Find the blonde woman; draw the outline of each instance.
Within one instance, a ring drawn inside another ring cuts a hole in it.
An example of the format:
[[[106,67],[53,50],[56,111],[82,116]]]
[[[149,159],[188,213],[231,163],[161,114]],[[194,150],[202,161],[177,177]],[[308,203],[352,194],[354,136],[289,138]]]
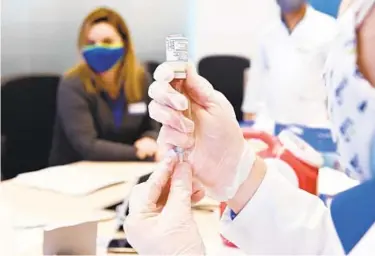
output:
[[[149,77],[136,58],[133,45],[129,31],[125,23],[119,14],[109,8],[100,8],[95,10],[86,17],[81,27],[78,42],[78,47],[83,61],[67,72],[61,82],[58,92],[57,114],[52,148],[50,158],[50,165],[60,165],[83,160],[100,161],[120,161],[151,160],[157,158],[158,154],[156,139],[159,128],[157,124],[149,118],[148,109],[147,87],[150,83]]]

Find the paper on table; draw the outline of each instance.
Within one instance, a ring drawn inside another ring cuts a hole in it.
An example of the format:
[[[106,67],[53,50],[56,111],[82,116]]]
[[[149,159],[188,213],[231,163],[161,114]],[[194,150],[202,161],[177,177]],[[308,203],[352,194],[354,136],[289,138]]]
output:
[[[82,172],[80,172],[79,167],[71,166],[59,166],[49,168],[39,171],[27,173],[19,175],[15,178],[15,182],[20,184],[34,187],[42,189],[52,190],[61,193],[75,195],[87,195],[99,189],[115,184],[125,182],[117,177],[110,176],[105,174],[105,170],[103,170],[103,174],[97,173],[93,174]]]
[[[14,253],[15,244],[14,242],[15,236],[15,232],[10,221],[12,214],[10,207],[2,202],[0,202],[0,251],[0,255],[13,255]]]
[[[15,222],[19,221],[19,215],[15,218],[15,212],[10,206],[7,202],[1,201],[0,204],[0,255],[19,255],[19,253],[24,252],[28,249],[36,244],[40,243],[41,237],[42,232],[38,229],[27,229],[29,230],[21,229],[14,229]],[[23,255],[29,255],[28,253]]]
[[[39,247],[43,242],[43,230],[39,228],[35,228],[37,229],[22,229],[16,230],[14,240],[14,254],[0,254],[3,255],[42,255],[38,253],[32,253],[34,249],[39,248]]]
[[[45,225],[46,221],[38,217],[27,214],[23,211],[20,211],[12,207],[12,205],[10,201],[3,198],[1,198],[0,207],[0,225],[1,229],[11,228],[12,230],[19,229],[34,228],[41,227]],[[4,223],[4,225],[1,224]]]
[[[44,219],[32,216],[29,216],[25,214],[16,214],[13,218],[12,226],[16,229],[28,229],[44,227],[46,225],[47,221]]]
[[[68,218],[59,220],[57,221],[51,221],[44,227],[44,231],[48,231],[59,228],[64,227],[74,226],[82,223],[89,222],[97,222],[109,220],[114,218],[116,214],[112,211],[106,210],[95,210],[93,211],[89,211],[80,216],[72,216]]]
[[[125,164],[113,165],[110,164],[106,165],[101,164],[99,169],[95,164],[91,163],[89,164],[76,164],[61,166],[51,167],[38,171],[18,175],[14,180],[17,183],[28,186],[55,191],[60,193],[78,196],[86,195],[108,186],[125,182],[130,176]],[[134,166],[132,170],[133,173],[137,173],[137,169],[133,170],[138,166]],[[123,174],[120,168],[125,169]],[[116,167],[114,171],[110,169]]]
[[[68,218],[68,220],[57,222],[59,223],[54,223],[52,220],[35,216],[30,216],[24,213],[16,213],[12,218],[12,225],[14,229],[24,229],[43,228],[47,229],[51,228],[55,228],[54,225],[61,227],[62,226],[68,226],[80,222],[84,220],[80,220],[74,222]],[[94,213],[85,215],[84,221],[102,221],[111,219],[115,217],[115,214],[111,211],[99,211]]]
[[[331,196],[333,196],[343,191],[351,188],[359,184],[359,181],[357,181],[349,177],[344,173],[330,168],[324,167],[326,168],[322,168],[319,170],[318,183],[318,192],[319,194],[323,194]]]
[[[24,212],[12,211],[12,216],[8,217],[8,222],[14,230],[23,230],[28,229],[43,228],[47,229],[52,227],[53,229],[55,225],[60,227],[63,226],[67,226],[84,221],[103,221],[112,219],[116,216],[114,212],[105,210],[95,211],[80,212],[81,215],[71,214],[64,215],[64,217],[49,218],[49,217],[35,215],[31,215]]]

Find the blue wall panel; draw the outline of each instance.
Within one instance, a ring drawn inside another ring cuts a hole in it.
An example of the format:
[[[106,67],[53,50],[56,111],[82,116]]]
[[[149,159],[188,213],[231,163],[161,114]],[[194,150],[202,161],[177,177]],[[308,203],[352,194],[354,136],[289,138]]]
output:
[[[314,8],[322,12],[330,15],[334,17],[338,16],[337,15],[339,6],[341,2],[341,0],[309,0],[309,1]]]

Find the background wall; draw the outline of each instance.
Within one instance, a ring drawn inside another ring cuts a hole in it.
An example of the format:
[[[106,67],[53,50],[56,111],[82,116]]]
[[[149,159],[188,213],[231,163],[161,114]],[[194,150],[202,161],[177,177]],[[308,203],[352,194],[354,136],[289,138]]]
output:
[[[165,53],[165,37],[172,33],[187,33],[188,15],[187,9],[189,0],[56,0],[3,0],[1,12],[1,76],[8,75],[33,72],[62,72],[72,66],[77,60],[76,40],[79,27],[85,16],[95,7],[104,6],[114,7],[124,17],[132,32],[138,56],[143,60],[163,60]]]
[[[337,15],[338,9],[341,2],[341,0],[309,0],[309,1],[316,9],[321,11],[334,17],[338,16]]]
[[[275,0],[192,0],[194,5],[192,17],[196,25],[190,32],[190,38],[193,44],[194,49],[193,56],[196,61],[207,55],[214,54],[234,54],[247,57],[251,57],[253,54],[259,41],[259,36],[266,24],[273,21],[275,19],[279,19],[279,9]],[[337,9],[341,0],[309,0],[310,3],[318,10],[336,17]]]
[[[2,60],[1,71],[3,76],[15,74],[34,72],[56,72],[61,73],[73,65],[77,60],[76,40],[79,27],[85,16],[94,8],[103,5],[112,7],[122,14],[131,29],[135,44],[137,53],[141,60],[154,60],[163,61],[165,57],[164,40],[167,35],[173,33],[183,33],[188,35],[190,42],[190,54],[192,59],[197,61],[203,56],[211,54],[236,54],[251,57],[259,38],[259,34],[266,23],[278,17],[278,8],[274,0],[108,0],[3,0],[1,14],[1,56]],[[315,7],[328,13],[335,15],[340,0],[310,0]]]
[[[277,15],[278,9],[275,0],[207,0],[192,0],[195,6],[194,21],[197,25],[192,29],[190,38],[194,48],[193,57],[197,62],[201,57],[215,53],[221,54],[234,54],[249,57],[252,53],[256,44],[257,44],[262,27],[267,23],[278,17]]]

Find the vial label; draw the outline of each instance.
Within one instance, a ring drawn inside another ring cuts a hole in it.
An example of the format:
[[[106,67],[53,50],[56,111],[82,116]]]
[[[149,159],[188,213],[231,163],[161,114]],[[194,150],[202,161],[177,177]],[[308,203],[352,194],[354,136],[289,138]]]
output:
[[[188,62],[188,42],[187,38],[180,36],[168,36],[166,40],[166,57],[167,61]]]

